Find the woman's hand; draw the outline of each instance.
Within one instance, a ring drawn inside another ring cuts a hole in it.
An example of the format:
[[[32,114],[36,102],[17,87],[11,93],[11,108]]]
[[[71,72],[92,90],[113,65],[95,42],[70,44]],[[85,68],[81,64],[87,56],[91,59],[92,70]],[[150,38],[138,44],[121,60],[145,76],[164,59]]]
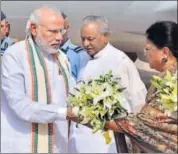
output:
[[[106,129],[112,130],[116,132],[123,133],[123,131],[119,128],[114,120],[110,120],[112,121],[107,122],[105,128],[106,126]]]

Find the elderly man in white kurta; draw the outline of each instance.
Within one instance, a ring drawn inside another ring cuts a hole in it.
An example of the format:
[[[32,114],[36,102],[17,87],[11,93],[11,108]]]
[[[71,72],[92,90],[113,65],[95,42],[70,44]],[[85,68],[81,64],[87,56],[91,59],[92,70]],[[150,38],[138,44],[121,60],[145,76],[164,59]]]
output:
[[[62,39],[62,35],[65,33],[64,26],[64,22],[60,12],[54,9],[46,7],[43,7],[36,10],[32,13],[28,22],[29,27],[28,32],[29,32],[26,39],[8,48],[7,52],[4,55],[2,63],[2,94],[1,117],[1,152],[4,153],[57,153],[61,152],[63,153],[68,152],[68,121],[66,120],[66,116],[70,117],[72,114],[71,109],[66,109],[67,105],[66,101],[69,84],[72,81],[70,67],[69,63],[66,57],[62,52],[58,50]]]
[[[141,80],[138,72],[135,66],[131,60],[126,56],[126,54],[112,46],[109,42],[109,29],[107,19],[103,17],[97,16],[89,16],[84,19],[84,23],[81,29],[81,37],[82,43],[88,53],[92,58],[87,64],[85,68],[81,72],[79,76],[78,80],[88,80],[89,77],[98,77],[99,75],[107,73],[112,69],[113,74],[122,78],[117,82],[121,86],[126,88],[124,93],[125,103],[121,104],[130,112],[137,112],[145,102],[145,99],[147,91],[144,84]],[[92,129],[82,125],[80,125],[76,129],[76,123],[72,122],[71,130],[70,143],[70,152],[89,153],[117,153],[116,147],[115,140],[112,132],[110,132],[112,136],[112,140],[110,144],[106,145],[104,138],[101,132],[98,132],[94,134],[92,133]]]

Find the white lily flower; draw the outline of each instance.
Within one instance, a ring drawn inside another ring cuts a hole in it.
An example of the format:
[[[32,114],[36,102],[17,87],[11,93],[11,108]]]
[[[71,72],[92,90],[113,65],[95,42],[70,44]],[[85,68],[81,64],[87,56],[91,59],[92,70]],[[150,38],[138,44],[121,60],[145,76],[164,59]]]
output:
[[[106,91],[104,92],[100,95],[94,98],[93,103],[95,105],[101,100],[102,100],[107,97],[112,95],[111,94],[109,91]]]

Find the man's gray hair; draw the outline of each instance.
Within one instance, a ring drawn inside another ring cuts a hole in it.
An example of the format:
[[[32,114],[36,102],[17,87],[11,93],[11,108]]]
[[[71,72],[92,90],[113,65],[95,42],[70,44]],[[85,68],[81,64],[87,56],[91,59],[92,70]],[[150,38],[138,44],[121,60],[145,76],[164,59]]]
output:
[[[40,9],[45,8],[50,9],[48,10],[53,10],[53,11],[58,13],[62,15],[60,10],[53,6],[43,6],[33,11],[30,16],[27,22],[26,29],[26,33],[28,35],[26,36],[31,35],[30,26],[31,23],[33,23],[37,25],[39,25],[41,22]]]
[[[111,31],[110,31],[107,18],[104,16],[88,15],[90,16],[86,16],[83,20],[83,23],[84,25],[90,23],[90,22],[94,22],[99,24],[100,33],[103,34],[110,35],[111,33]]]

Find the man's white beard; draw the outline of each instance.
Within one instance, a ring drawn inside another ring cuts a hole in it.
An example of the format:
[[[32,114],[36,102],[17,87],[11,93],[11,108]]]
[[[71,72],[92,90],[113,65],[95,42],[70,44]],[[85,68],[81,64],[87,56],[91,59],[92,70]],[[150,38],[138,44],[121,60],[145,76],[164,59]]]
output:
[[[42,35],[38,34],[35,40],[40,49],[45,52],[52,54],[57,53],[59,49],[53,48],[48,45],[47,44],[41,36]]]

